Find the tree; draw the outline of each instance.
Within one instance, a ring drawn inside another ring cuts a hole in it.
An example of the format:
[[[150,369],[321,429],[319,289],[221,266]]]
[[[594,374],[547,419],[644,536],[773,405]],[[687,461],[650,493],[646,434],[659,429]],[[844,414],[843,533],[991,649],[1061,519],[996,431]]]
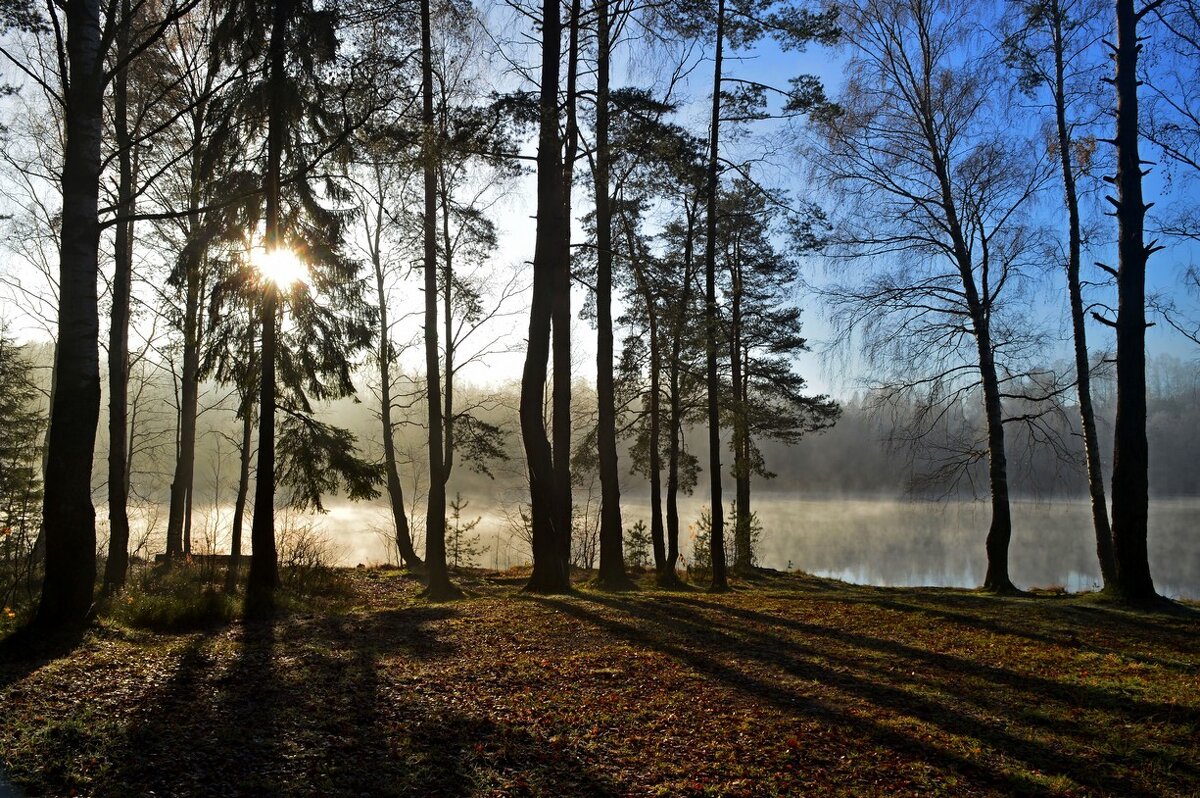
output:
[[[698,310],[693,300],[696,289],[696,240],[703,173],[700,142],[676,124],[665,122],[665,117],[677,110],[673,103],[654,99],[646,90],[622,89],[612,92],[613,115],[612,122],[614,236],[611,245],[617,277],[628,311],[620,322],[633,328],[626,341],[621,364],[622,401],[617,406],[639,408],[632,464],[635,471],[646,475],[650,482],[651,520],[649,529],[658,581],[662,587],[677,587],[678,533],[677,495],[680,485],[683,398],[681,392],[682,374],[694,367],[695,341],[686,346],[684,328],[694,325]],[[663,520],[662,434],[668,435],[666,525]],[[667,220],[664,231],[655,237],[646,232],[646,218],[659,213]],[[675,215],[681,212],[689,221],[678,223]]]
[[[264,76],[248,87],[240,112],[258,130],[265,122],[266,134],[247,143],[261,168],[261,192],[250,195],[244,229],[252,231],[246,246],[236,256],[213,302],[257,309],[260,336],[257,476],[251,538],[253,552],[247,582],[247,607],[252,613],[270,609],[278,579],[274,510],[276,480],[292,486],[292,505],[322,510],[321,496],[343,485],[351,498],[373,497],[382,470],[358,457],[352,433],[314,419],[312,402],[353,396],[351,365],[356,355],[371,344],[377,320],[365,299],[359,264],[345,255],[343,240],[351,214],[337,207],[351,196],[335,174],[315,174],[318,165],[345,163],[353,137],[378,109],[378,95],[364,96],[342,76],[356,74],[356,64],[338,60],[336,11],[316,8],[305,0],[280,0],[272,5],[268,26],[256,8],[235,6],[229,9],[215,36],[236,64],[250,65],[266,40],[266,62],[252,72]],[[281,329],[278,315],[290,310],[290,325]],[[254,240],[261,223],[263,245]]]
[[[730,364],[730,395],[726,403],[735,482],[734,525],[735,570],[744,574],[753,570],[751,488],[751,477],[773,478],[755,441],[766,437],[795,444],[807,433],[831,426],[838,414],[837,404],[826,395],[807,396],[805,380],[794,370],[794,358],[809,348],[801,330],[801,314],[792,297],[800,271],[797,262],[778,253],[771,241],[780,226],[788,227],[793,248],[801,252],[814,250],[819,246],[818,233],[825,219],[817,207],[790,208],[782,199],[748,179],[739,179],[723,194],[717,245],[720,261],[729,278],[726,288],[728,312],[723,324]]]
[[[620,18],[620,6],[601,0],[595,9],[597,39],[594,184],[595,201],[596,253],[597,392],[598,404],[597,440],[601,488],[599,584],[608,589],[627,589],[633,585],[625,571],[622,547],[622,529],[616,441],[616,413],[614,389],[612,294],[612,215],[610,197],[610,63],[613,49],[612,32],[614,17]],[[656,461],[652,466],[652,496],[657,501],[658,473]]]
[[[38,514],[43,491],[41,476],[41,439],[46,421],[40,407],[40,393],[32,379],[32,365],[4,328],[0,327],[0,565],[4,570],[5,582],[0,584],[0,605],[11,606],[22,584],[32,573],[30,560],[38,527]]]
[[[721,111],[722,74],[726,19],[726,0],[718,0],[714,49],[714,60],[705,193],[705,232],[706,242],[704,266],[705,280],[705,312],[706,380],[711,512],[709,532],[712,556],[712,591],[728,590],[725,558],[720,431],[720,379],[718,369],[718,328],[716,256],[717,208],[719,181],[719,142]]]
[[[837,113],[816,114],[813,125],[820,138],[809,158],[816,177],[843,199],[845,216],[832,235],[833,255],[882,266],[857,284],[852,278],[823,291],[836,324],[847,335],[862,335],[865,353],[884,397],[919,397],[926,408],[909,438],[915,440],[942,421],[947,408],[979,390],[986,427],[986,446],[967,441],[940,464],[941,474],[957,473],[982,457],[987,459],[992,518],[987,540],[986,590],[1013,592],[1007,565],[1011,526],[1003,401],[1014,394],[1025,374],[999,358],[1017,356],[1035,345],[1025,320],[1006,323],[1006,300],[1018,290],[1030,244],[1020,218],[1044,178],[1041,169],[1024,167],[1014,155],[1025,143],[1011,140],[989,102],[989,53],[974,51],[967,39],[973,7],[928,0],[867,0],[844,10],[849,78]]]
[[[762,110],[769,92],[785,99],[784,113],[808,109],[824,98],[819,82],[810,76],[793,78],[791,91],[783,91],[756,81],[728,78],[723,74],[725,46],[744,47],[756,41],[769,31],[785,48],[799,49],[812,40],[832,41],[837,34],[835,10],[816,12],[789,4],[777,6],[774,0],[718,0],[714,12],[706,7],[692,24],[707,30],[709,13],[713,22],[713,73],[705,187],[705,323],[707,358],[707,412],[709,432],[709,454],[712,548],[713,552],[712,591],[723,591],[728,588],[725,558],[720,452],[720,377],[718,367],[718,308],[716,262],[716,241],[718,200],[722,162],[720,146],[722,123],[738,123],[769,118]],[[726,82],[734,83],[735,91],[725,93]]]
[[[555,509],[560,493],[542,407],[550,349],[550,328],[556,293],[558,264],[564,254],[567,226],[565,212],[563,160],[558,100],[562,27],[556,0],[543,0],[541,11],[541,73],[538,97],[537,216],[528,343],[522,376],[519,412],[530,485],[530,519],[533,555],[533,570],[526,589],[533,592],[556,593],[571,591],[569,573],[563,559],[561,537],[568,534],[560,525]]]
[[[132,276],[134,223],[131,217],[135,208],[134,187],[134,156],[131,140],[129,105],[129,55],[133,42],[133,15],[130,0],[120,0],[120,19],[114,56],[123,66],[114,77],[114,124],[119,170],[117,198],[118,213],[124,218],[116,224],[114,247],[114,269],[108,357],[110,398],[109,409],[108,507],[110,524],[110,537],[104,577],[104,590],[108,594],[124,586],[128,564],[129,526],[128,512],[127,413],[129,322]]]
[[[96,570],[95,510],[91,500],[90,485],[100,404],[98,279],[101,218],[99,199],[102,165],[104,91],[116,75],[190,9],[192,2],[170,3],[148,25],[124,58],[104,62],[118,25],[126,23],[117,13],[102,15],[100,0],[73,0],[60,6],[49,6],[50,21],[21,1],[6,5],[0,22],[5,30],[17,29],[36,34],[54,30],[61,91],[30,70],[23,71],[61,104],[65,131],[61,178],[63,206],[60,227],[58,329],[47,453],[43,524],[46,572],[41,599],[33,624],[46,630],[83,624],[91,608]]]
[[[483,518],[479,517],[464,522],[462,513],[471,503],[463,498],[460,493],[456,493],[454,498],[448,501],[450,511],[448,537],[448,557],[450,565],[454,568],[477,566],[479,557],[486,553],[488,547],[481,544],[479,534],[474,531]]]
[[[367,140],[359,144],[366,174],[357,182],[358,192],[363,208],[362,217],[367,258],[375,280],[376,300],[379,316],[379,338],[375,357],[379,379],[379,410],[384,458],[383,465],[398,554],[409,570],[420,570],[424,564],[414,548],[409,523],[404,504],[404,493],[399,474],[395,443],[395,423],[392,416],[394,401],[392,363],[396,354],[396,346],[392,336],[395,322],[390,313],[388,279],[396,271],[396,258],[389,252],[391,248],[385,235],[391,224],[391,203],[396,200],[394,168],[388,163],[393,157],[384,142]]]
[[[1144,242],[1145,213],[1149,206],[1143,201],[1143,163],[1139,153],[1138,56],[1142,48],[1137,31],[1138,23],[1156,3],[1137,11],[1132,0],[1116,0],[1117,41],[1115,48],[1116,133],[1113,141],[1117,154],[1116,199],[1110,198],[1118,221],[1117,316],[1113,325],[1116,331],[1116,392],[1117,396],[1112,481],[1112,526],[1118,595],[1131,602],[1152,603],[1158,599],[1149,569],[1147,548],[1149,455],[1146,433],[1145,276],[1148,257],[1160,247]]]
[[[422,101],[422,154],[424,207],[422,220],[424,285],[425,295],[424,338],[426,362],[426,390],[428,410],[428,457],[430,482],[427,500],[426,529],[426,563],[429,598],[443,601],[460,593],[449,581],[446,559],[445,542],[446,483],[444,469],[443,437],[445,433],[441,402],[441,381],[438,342],[437,179],[437,161],[438,141],[434,110],[431,22],[430,0],[420,0]]]
[[[1017,72],[1019,87],[1032,94],[1039,87],[1050,95],[1054,120],[1055,148],[1059,163],[1067,222],[1068,244],[1066,274],[1073,338],[1077,393],[1097,554],[1104,586],[1109,590],[1116,579],[1112,540],[1099,448],[1099,441],[1091,387],[1091,361],[1087,344],[1086,317],[1080,273],[1084,239],[1076,175],[1088,171],[1096,139],[1076,134],[1086,110],[1086,93],[1095,77],[1096,65],[1086,58],[1091,49],[1086,46],[1094,34],[1100,6],[1090,0],[1032,0],[1019,5],[1017,28],[1004,39],[1007,58]]]

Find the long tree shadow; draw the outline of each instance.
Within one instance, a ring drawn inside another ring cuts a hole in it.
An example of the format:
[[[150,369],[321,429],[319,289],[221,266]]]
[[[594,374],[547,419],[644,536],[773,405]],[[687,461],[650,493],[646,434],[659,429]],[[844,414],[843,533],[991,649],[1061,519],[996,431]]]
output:
[[[1118,692],[1081,685],[1072,685],[891,641],[762,614],[740,608],[709,604],[705,608],[732,616],[737,620],[723,623],[709,616],[699,625],[694,613],[665,610],[680,625],[690,624],[694,633],[717,627],[721,636],[737,641],[748,655],[805,679],[809,674],[794,656],[774,653],[784,651],[800,653],[812,660],[830,653],[839,645],[851,649],[842,659],[865,677],[873,692],[872,702],[943,728],[947,732],[1003,744],[1004,749],[1046,772],[1055,772],[1054,761],[1067,759],[1070,767],[1056,771],[1065,777],[1090,772],[1086,762],[1073,758],[1059,746],[1038,744],[1009,730],[1021,722],[1061,737],[1073,738],[1074,745],[1083,749],[1095,748],[1101,731],[1089,722],[1069,717],[1073,711],[1084,707],[1116,715],[1119,722],[1143,722],[1171,728],[1175,740],[1188,740],[1200,718],[1199,711],[1175,705],[1138,700]],[[745,622],[786,627],[829,642],[822,647],[808,646],[763,630],[747,626]],[[943,702],[922,700],[913,692],[943,694],[972,707],[980,718],[1000,718],[1007,728],[975,720]],[[1172,756],[1171,769],[1196,776],[1200,771],[1195,763]],[[836,674],[834,684],[843,689],[844,674]],[[859,693],[860,680],[853,680],[850,692]],[[1054,717],[1047,716],[1047,707],[1058,711]],[[1012,695],[1023,699],[1014,705]]]
[[[670,601],[713,607],[713,603],[681,597],[651,603],[591,595],[585,600],[628,615],[628,623],[588,609],[577,603],[546,599],[560,610],[635,643],[658,650],[718,679],[730,688],[768,702],[785,711],[814,717],[842,726],[855,737],[912,754],[919,759],[962,774],[982,784],[1024,793],[1046,792],[1044,788],[1024,778],[990,768],[947,747],[900,733],[870,716],[872,706],[936,726],[948,734],[982,741],[1044,773],[1061,775],[1114,794],[1136,794],[1143,788],[1122,778],[1105,773],[1054,748],[1009,732],[1000,722],[971,717],[949,703],[887,683],[879,672],[864,674],[861,661],[831,649],[800,646],[793,641],[755,639],[753,634],[734,634],[713,624],[711,619],[669,610]],[[780,670],[802,683],[809,680],[830,686],[862,704],[868,711],[851,712],[850,708],[791,688],[738,665],[749,660]],[[869,644],[875,639],[863,637],[856,644]],[[776,624],[779,619],[770,616],[763,621]],[[691,641],[702,641],[703,652]]]
[[[994,685],[1000,685],[1073,706],[1095,707],[1136,721],[1165,717],[1182,724],[1200,724],[1200,710],[1134,698],[1123,692],[1081,684],[1068,684],[1028,673],[1013,671],[940,651],[934,651],[894,641],[724,604],[674,597],[675,603],[767,626],[779,626],[813,637],[821,637],[840,644],[889,655],[926,668],[974,677]],[[734,632],[757,637],[779,645],[796,645],[776,635],[765,635],[741,624],[733,624],[728,627]],[[679,623],[695,623],[695,614],[670,609],[668,601],[658,610],[669,615]]]
[[[414,670],[447,666],[458,654],[444,622],[459,614],[453,607],[417,606],[352,615],[249,624],[238,633],[193,641],[182,654],[171,680],[142,710],[130,727],[126,761],[115,763],[109,775],[96,785],[95,795],[161,794],[168,795],[456,796],[493,791],[507,794],[616,796],[619,792],[609,781],[591,773],[582,758],[569,751],[557,750],[529,731],[466,712],[454,703],[455,696],[423,691],[419,680],[406,678]],[[222,655],[223,646],[236,649],[231,661]]]
[[[71,654],[82,642],[88,630],[86,627],[76,627],[53,633],[44,633],[27,626],[15,631],[0,641],[0,690],[4,689],[53,661]]]

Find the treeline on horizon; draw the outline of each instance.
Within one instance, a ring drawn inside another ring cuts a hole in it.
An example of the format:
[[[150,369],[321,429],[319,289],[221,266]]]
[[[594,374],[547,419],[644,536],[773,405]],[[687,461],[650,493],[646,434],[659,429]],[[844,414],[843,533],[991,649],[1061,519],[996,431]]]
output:
[[[835,426],[794,445],[763,441],[760,447],[773,476],[754,478],[755,491],[776,498],[825,498],[843,496],[889,499],[918,498],[986,499],[986,473],[981,463],[954,485],[935,477],[937,451],[948,448],[959,426],[949,427],[926,441],[927,449],[916,449],[892,435],[904,427],[905,408],[889,407],[886,417],[868,393],[856,392],[839,402],[841,413]],[[1191,466],[1200,442],[1200,367],[1167,354],[1148,360],[1148,424],[1151,495],[1167,498],[1200,496],[1200,471]],[[516,381],[487,386],[465,383],[458,387],[463,403],[473,407],[481,419],[506,433],[499,443],[506,459],[492,461],[485,472],[471,467],[455,471],[448,484],[448,496],[458,492],[478,510],[501,501],[519,501],[524,476],[516,407],[521,385]],[[177,453],[175,439],[179,403],[168,373],[158,370],[132,403],[142,409],[132,473],[131,501],[144,508],[152,506],[163,527]],[[1087,499],[1088,484],[1076,407],[1066,406],[1057,420],[1065,446],[1062,450],[1016,439],[1012,482],[1014,497]],[[197,424],[195,490],[206,506],[231,503],[236,496],[238,476],[228,467],[235,453],[230,441],[238,431],[237,406],[216,385],[204,384],[200,394],[218,399]],[[409,510],[422,505],[425,487],[424,434],[419,419],[410,411],[395,418],[394,442],[409,494]],[[322,410],[325,416],[356,435],[365,457],[382,458],[378,414],[369,403],[343,399]],[[629,435],[619,439],[622,494],[644,503],[649,491],[630,454],[635,442]],[[595,427],[595,385],[577,379],[573,396],[573,431],[579,438]],[[23,347],[42,395],[35,402],[37,410],[44,418],[52,352],[48,346]],[[1112,374],[1099,374],[1094,384],[1099,418],[1112,418],[1114,400]],[[978,438],[983,428],[974,396],[964,399],[963,417]],[[706,431],[693,427],[681,438],[686,451],[704,452]],[[93,493],[104,496],[106,475],[98,470],[93,477]],[[1112,426],[1105,424],[1099,430],[1103,449],[1111,448]],[[96,444],[102,452],[108,447],[103,428]],[[419,392],[419,381],[408,388]]]
[[[1147,294],[1147,261],[1154,252],[1198,238],[1197,209],[1185,200],[1152,215],[1142,186],[1153,148],[1174,187],[1197,178],[1195,80],[1200,9],[1193,1],[1021,0],[1003,4],[875,0],[829,5],[776,0],[670,0],[638,7],[603,0],[496,6],[426,0],[164,0],[69,0],[63,7],[8,0],[0,8],[14,117],[3,135],[10,250],[21,266],[4,280],[20,311],[54,338],[48,422],[37,413],[28,364],[5,338],[9,455],[9,546],[42,578],[35,625],[52,629],[87,619],[96,591],[119,593],[129,576],[130,502],[165,470],[167,560],[186,556],[205,416],[234,412],[236,425],[215,435],[237,475],[227,588],[240,591],[244,525],[249,527],[248,612],[270,611],[279,578],[275,513],[280,503],[318,511],[331,496],[389,500],[401,560],[424,575],[432,600],[458,596],[446,563],[447,488],[469,472],[521,474],[533,565],[528,590],[568,592],[579,477],[600,482],[598,586],[627,589],[620,493],[632,473],[644,480],[657,583],[678,588],[679,495],[693,490],[708,498],[712,590],[753,569],[753,495],[774,474],[816,489],[837,464],[864,479],[876,462],[850,461],[870,431],[884,430],[883,470],[922,491],[976,492],[991,501],[985,590],[1009,593],[1010,498],[1027,486],[1086,485],[1105,590],[1132,603],[1157,601],[1145,549],[1151,468],[1173,474],[1185,433],[1174,393],[1147,407],[1147,314],[1196,343],[1185,294],[1200,278],[1189,270],[1175,293]],[[810,389],[796,359],[807,350],[801,306],[825,315],[839,347],[861,365],[864,394],[845,406]],[[537,218],[530,270],[507,270],[499,262],[498,209],[527,175]],[[808,73],[769,86],[740,57],[764,48],[835,55],[842,74],[836,91]],[[513,350],[525,356],[519,390],[507,395],[469,390],[462,370]],[[574,379],[577,335],[595,336],[595,396]],[[99,451],[110,541],[100,576],[94,499]],[[327,409],[355,398],[376,415],[356,421]],[[620,64],[650,62],[643,83],[614,79]],[[779,162],[794,164],[805,191],[780,187]],[[423,507],[404,499],[415,469],[425,476]],[[412,513],[424,513],[425,552],[413,548]],[[1065,300],[1046,319],[1047,287]],[[707,96],[698,121],[686,95]],[[1066,337],[1074,358],[1054,366]],[[420,447],[399,430],[420,429]],[[416,369],[399,354],[420,352]]]

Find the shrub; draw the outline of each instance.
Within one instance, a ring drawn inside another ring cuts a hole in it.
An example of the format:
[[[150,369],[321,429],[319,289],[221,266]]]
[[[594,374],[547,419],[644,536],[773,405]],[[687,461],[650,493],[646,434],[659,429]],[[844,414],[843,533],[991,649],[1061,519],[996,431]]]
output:
[[[237,616],[239,602],[235,597],[220,591],[216,587],[197,578],[196,569],[180,565],[166,571],[155,569],[142,574],[127,590],[112,598],[108,614],[118,622],[131,627],[166,632],[199,630],[227,624]]]

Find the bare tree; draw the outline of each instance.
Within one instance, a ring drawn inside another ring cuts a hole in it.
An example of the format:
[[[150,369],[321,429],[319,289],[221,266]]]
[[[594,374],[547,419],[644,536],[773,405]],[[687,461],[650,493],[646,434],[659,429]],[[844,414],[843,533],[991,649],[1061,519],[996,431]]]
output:
[[[1077,178],[1091,167],[1096,140],[1078,129],[1096,116],[1089,100],[1098,65],[1089,46],[1095,35],[1102,5],[1092,0],[1031,0],[1018,5],[1016,29],[1005,38],[1005,50],[1016,71],[1021,88],[1032,93],[1040,89],[1049,95],[1053,117],[1055,150],[1058,157],[1067,222],[1067,243],[1066,276],[1073,336],[1076,385],[1096,546],[1103,584],[1109,590],[1116,579],[1111,530],[1091,387],[1091,360],[1088,349],[1081,263],[1084,238]]]
[[[848,264],[871,263],[878,266],[858,281],[850,277],[822,289],[837,327],[847,336],[859,336],[882,397],[920,397],[926,407],[917,436],[976,390],[981,393],[986,434],[985,446],[965,445],[943,468],[956,471],[986,456],[993,517],[987,539],[988,567],[984,587],[995,592],[1013,592],[1007,564],[1011,532],[1004,404],[1024,375],[1007,367],[1032,345],[1023,320],[1006,321],[1006,299],[1018,289],[1030,241],[1019,221],[1045,173],[1020,163],[1006,134],[1006,125],[991,106],[988,64],[995,56],[970,39],[972,21],[979,7],[936,0],[867,0],[844,8],[849,78],[838,113],[819,114],[813,126],[819,138],[810,157],[815,177],[839,194],[845,215],[833,235],[832,252],[851,259]]]

